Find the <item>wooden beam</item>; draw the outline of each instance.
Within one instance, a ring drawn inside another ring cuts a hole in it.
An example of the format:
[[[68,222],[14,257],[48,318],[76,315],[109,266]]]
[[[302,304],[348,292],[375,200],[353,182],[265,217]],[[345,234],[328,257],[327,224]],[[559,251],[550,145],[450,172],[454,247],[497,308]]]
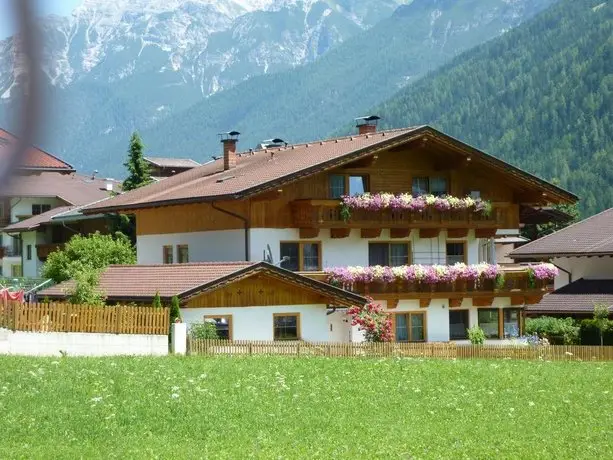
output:
[[[440,228],[432,228],[428,229],[420,229],[420,238],[433,238],[438,237],[439,234],[441,230]]]
[[[395,298],[387,301],[387,308],[389,309],[393,309],[397,308],[399,302],[399,298]]]
[[[467,229],[448,229],[447,232],[447,237],[450,238],[464,238],[468,236],[468,231],[470,231],[466,228]]]
[[[428,308],[430,304],[430,299],[428,298],[422,298],[424,299],[420,299],[420,308]]]
[[[491,307],[492,303],[493,303],[494,297],[477,297],[473,298],[473,306],[478,307]]]
[[[331,229],[330,230],[330,237],[334,239],[339,238],[346,238],[349,236],[351,229],[349,228],[333,228]]]
[[[391,229],[390,230],[390,238],[394,239],[399,238],[406,238],[410,235],[411,229],[409,228],[393,228]]]
[[[520,305],[524,305],[524,296],[511,296],[511,305],[515,306]]]
[[[282,189],[276,189],[278,190],[274,190],[267,192],[262,193],[253,197],[251,201],[269,201],[279,199],[282,195]]]
[[[361,231],[361,238],[377,238],[381,235],[382,229],[380,228],[362,228]]]
[[[478,238],[490,238],[495,236],[496,232],[496,228],[481,228],[475,230],[475,237]]]
[[[453,299],[449,299],[449,308],[457,308],[461,306],[463,299],[461,298],[455,298]]]
[[[300,228],[299,231],[299,237],[302,239],[317,238],[319,235],[320,229],[318,228]]]

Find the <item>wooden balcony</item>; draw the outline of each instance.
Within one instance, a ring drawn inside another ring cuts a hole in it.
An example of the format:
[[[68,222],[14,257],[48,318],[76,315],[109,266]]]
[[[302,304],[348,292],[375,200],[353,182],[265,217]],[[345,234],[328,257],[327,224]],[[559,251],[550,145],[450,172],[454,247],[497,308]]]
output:
[[[463,298],[473,298],[473,306],[480,306],[485,307],[491,305],[494,297],[510,297],[513,305],[529,304],[538,303],[544,294],[553,290],[553,286],[549,283],[538,280],[531,287],[526,267],[507,267],[503,270],[504,282],[497,286],[495,280],[463,281],[457,281],[453,283],[423,284],[406,282],[398,282],[386,283],[382,282],[360,283],[355,283],[351,285],[338,286],[365,296],[370,296],[377,300],[397,301],[403,299],[417,299],[421,300],[440,299],[451,299],[450,308],[459,307]],[[304,276],[323,282],[327,282],[327,274],[323,272],[300,272]]]
[[[0,217],[0,229],[1,229],[9,225],[10,223],[10,217]]]
[[[36,245],[37,254],[38,258],[42,261],[46,260],[50,253],[63,248],[64,244],[60,243],[54,243],[52,244],[40,244]]]
[[[517,207],[508,203],[492,203],[492,213],[487,215],[466,210],[446,211],[439,211],[435,209],[429,209],[422,212],[414,212],[403,210],[390,210],[378,211],[352,210],[350,219],[345,221],[341,213],[340,201],[336,200],[310,200],[295,200],[292,204],[294,226],[303,229],[319,229],[323,228],[338,229],[356,228],[363,229],[396,229],[400,230],[416,228],[421,230],[452,229],[462,230],[471,229],[480,229],[483,237],[489,236],[499,228],[517,228],[517,224],[513,225],[517,219]]]

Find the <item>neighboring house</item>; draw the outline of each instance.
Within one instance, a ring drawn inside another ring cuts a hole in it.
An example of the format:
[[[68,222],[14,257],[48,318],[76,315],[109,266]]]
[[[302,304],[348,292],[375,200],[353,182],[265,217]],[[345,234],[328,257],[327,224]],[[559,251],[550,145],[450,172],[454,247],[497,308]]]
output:
[[[150,173],[153,179],[157,181],[187,171],[196,167],[201,166],[201,164],[191,159],[170,158],[156,157],[144,157],[145,161],[149,164],[150,169]]]
[[[36,259],[33,246],[27,254],[27,246],[38,244],[38,234],[24,247],[19,234],[11,235],[3,230],[6,226],[43,214],[47,216],[49,212],[59,207],[80,206],[92,203],[109,196],[112,190],[118,191],[118,183],[109,179],[99,179],[76,174],[72,166],[58,158],[40,149],[31,147],[19,163],[10,181],[0,187],[0,276],[12,277],[31,276],[39,276],[34,271],[28,270],[28,274],[24,273],[25,258],[29,255]],[[12,134],[0,129],[0,162],[16,139]]]
[[[328,314],[330,305],[344,307],[367,302],[364,297],[316,280],[308,278],[263,262],[223,262],[219,263],[188,263],[179,267],[172,265],[115,265],[105,269],[100,278],[100,290],[106,294],[108,303],[121,303],[134,302],[151,304],[154,294],[158,292],[164,304],[169,304],[173,296],[177,296],[185,307],[182,312],[184,320],[189,323],[198,322],[208,319],[215,321],[221,338],[236,339],[247,337],[253,340],[268,340],[298,338],[310,341],[328,341],[331,334],[342,334],[346,327],[338,326],[334,323],[338,316]],[[52,300],[65,297],[65,293],[74,285],[69,281],[39,292],[39,296],[45,296]],[[336,341],[342,341],[344,337],[339,335]]]
[[[109,233],[111,229],[107,215],[82,215],[81,210],[85,205],[79,206],[61,206],[9,225],[3,229],[4,233],[21,242],[22,266],[22,277],[35,278],[40,276],[42,266],[51,252],[61,249],[75,234],[88,235],[96,232]]]
[[[443,264],[442,271],[457,263],[475,264],[496,262],[495,238],[518,236],[526,209],[536,210],[556,204],[577,202],[577,196],[427,126],[377,132],[373,122],[364,120],[357,135],[237,153],[237,132],[227,133],[222,139],[222,157],[218,160],[84,209],[83,213],[131,213],[136,219],[138,265],[171,264],[181,274],[185,262],[254,261],[267,260],[304,277],[327,281],[330,276],[324,269],[352,266],[394,266]],[[483,283],[472,286],[437,281],[418,292],[400,283],[369,281],[343,285],[361,295],[370,295],[393,315],[395,340],[403,341],[443,341],[466,338],[466,329],[478,323],[492,339],[521,332],[523,306],[541,298],[545,291],[529,284],[527,267],[504,266],[505,284]],[[340,205],[343,196],[357,196],[356,201],[368,199],[367,193],[378,193],[470,197],[492,203],[490,213],[475,208],[443,210],[430,207],[422,211],[386,208],[382,197],[369,209],[351,209],[350,215]],[[358,341],[360,336],[346,323],[341,309],[329,310],[342,332],[329,338]],[[257,328],[232,334],[235,339],[250,339],[258,336]],[[232,315],[251,315],[260,305],[247,302],[251,307],[236,309]],[[184,315],[192,320],[204,318],[190,313],[192,307],[184,302]],[[226,296],[219,296],[214,308],[229,308]],[[308,321],[305,311],[300,321]],[[349,267],[347,273],[357,270]]]
[[[608,305],[613,313],[613,207],[603,212],[525,245],[511,252],[509,256],[517,261],[549,261],[558,267],[559,273],[555,280],[555,291],[544,297],[539,303],[527,306],[526,311],[528,315],[544,315],[584,317],[593,315],[594,304],[601,303]]]

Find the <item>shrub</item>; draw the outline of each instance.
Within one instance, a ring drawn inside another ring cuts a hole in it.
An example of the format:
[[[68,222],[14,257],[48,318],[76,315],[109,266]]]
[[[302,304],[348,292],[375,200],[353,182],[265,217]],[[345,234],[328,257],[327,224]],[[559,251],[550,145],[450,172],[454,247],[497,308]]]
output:
[[[352,317],[352,326],[358,326],[361,331],[363,331],[366,342],[388,342],[392,340],[392,327],[390,315],[384,311],[380,304],[376,304],[369,297],[367,305],[361,306],[352,306],[346,313]]]
[[[478,325],[475,325],[468,329],[467,330],[469,339],[472,345],[480,345],[484,344],[486,338],[485,333]]]
[[[160,308],[162,307],[161,298],[158,291],[153,298],[152,305],[155,308]]]
[[[579,343],[579,328],[572,318],[560,318],[543,316],[536,318],[528,318],[526,321],[525,331],[527,335],[532,335],[536,334],[540,337],[547,338],[550,343],[556,345],[562,344],[567,345],[575,344]]]
[[[177,322],[181,322],[180,304],[177,296],[173,296],[171,300],[170,313],[170,322],[173,323]]]
[[[580,324],[580,343],[583,345],[601,345],[600,331],[598,323],[595,319],[583,319]],[[603,330],[603,339],[602,341],[603,345],[613,345],[613,321],[608,321],[608,322]]]
[[[208,320],[203,323],[194,323],[190,325],[189,330],[189,334],[190,338],[195,339],[218,339],[219,337],[217,331],[216,325]]]

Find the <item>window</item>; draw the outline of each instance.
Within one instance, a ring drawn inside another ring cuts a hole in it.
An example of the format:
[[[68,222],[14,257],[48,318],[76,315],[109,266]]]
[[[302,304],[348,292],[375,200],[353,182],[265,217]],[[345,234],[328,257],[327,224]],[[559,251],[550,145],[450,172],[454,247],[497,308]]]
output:
[[[484,332],[487,338],[499,338],[499,309],[478,309],[478,320],[479,326]]]
[[[188,245],[178,245],[177,248],[177,253],[178,263],[187,263],[189,262],[189,258]]]
[[[163,263],[166,264],[172,264],[173,262],[173,246],[167,245],[169,246],[163,246]]]
[[[369,243],[369,265],[396,266],[408,265],[410,262],[410,243]]]
[[[448,195],[448,190],[447,179],[443,177],[425,177],[413,177],[412,182],[412,195],[415,196],[427,194],[432,194],[436,196]]]
[[[206,315],[203,320],[214,322],[217,332],[218,338],[224,340],[232,340],[232,315]]]
[[[281,261],[287,256],[287,260],[281,263],[281,267],[293,271],[316,271],[321,270],[321,259],[320,254],[321,246],[319,242],[280,242],[280,251]]]
[[[22,266],[20,265],[11,265],[11,276],[14,277],[22,277]]]
[[[273,314],[273,336],[274,340],[300,340],[300,315],[297,313],[287,313],[279,314]]]
[[[51,209],[51,205],[47,204],[33,204],[32,207],[32,215],[38,215],[46,212],[50,210]]]
[[[425,341],[425,314],[421,312],[417,313],[395,314],[395,338],[397,342],[418,342]]]
[[[466,250],[465,242],[449,242],[449,240],[446,244],[446,264],[451,265],[458,263],[466,263]]]
[[[520,319],[521,315],[519,309],[504,309],[503,312],[504,321],[503,326],[504,338],[514,337],[519,337],[520,333]]]
[[[27,260],[32,260],[32,245],[28,244],[26,247],[26,256]]]
[[[467,330],[469,327],[469,310],[449,310],[450,338],[452,340],[460,340],[467,339],[468,335]]]
[[[329,175],[330,198],[334,199],[342,197],[344,195],[350,195],[350,196],[363,194],[369,191],[368,182],[368,175],[337,174]]]

